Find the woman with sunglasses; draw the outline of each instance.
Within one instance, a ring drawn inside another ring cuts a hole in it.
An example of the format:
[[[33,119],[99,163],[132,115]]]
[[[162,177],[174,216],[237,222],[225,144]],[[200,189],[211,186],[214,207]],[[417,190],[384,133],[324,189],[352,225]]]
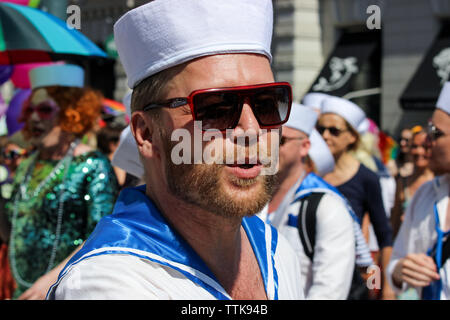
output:
[[[367,212],[373,226],[381,252],[381,267],[385,268],[389,260],[392,244],[392,232],[383,204],[381,188],[377,175],[362,164],[352,155],[352,151],[356,150],[360,138],[357,129],[365,118],[365,113],[355,104],[345,99],[337,97],[329,97],[322,102],[322,111],[317,123],[317,129],[327,144],[335,160],[335,169],[324,176],[325,180],[338,188],[341,193],[348,199],[355,213],[361,222],[363,217]],[[368,299],[368,294],[366,284],[359,280],[359,288],[365,292],[358,297]],[[352,294],[356,288],[352,286],[349,299],[358,299]],[[355,273],[355,278],[359,277],[359,274]],[[354,284],[358,283],[355,279]]]
[[[408,128],[403,128],[400,135],[399,146],[399,151],[397,157],[396,156],[397,176],[398,178],[402,178],[407,177],[411,175],[413,171],[413,165],[410,152],[411,150],[412,138],[413,134],[412,129]]]
[[[400,177],[397,181],[397,186],[395,202],[393,209],[392,208],[391,223],[393,228],[394,236],[395,237],[403,220],[403,215],[413,196],[420,186],[424,183],[433,179],[434,175],[429,166],[430,157],[426,131],[421,127],[413,130],[412,143],[410,148],[410,152],[414,167],[412,175],[405,177]]]
[[[18,168],[15,176],[13,197],[6,207],[8,219],[11,225],[9,239],[9,253],[11,269],[17,285],[13,298],[26,299],[43,299],[51,284],[55,282],[68,257],[79,248],[101,218],[111,212],[118,188],[116,179],[108,158],[79,141],[93,125],[99,116],[101,108],[101,96],[97,92],[83,87],[84,72],[80,67],[73,65],[53,65],[31,69],[30,74],[32,93],[24,105],[21,121],[26,122],[23,131],[25,136],[36,149]]]

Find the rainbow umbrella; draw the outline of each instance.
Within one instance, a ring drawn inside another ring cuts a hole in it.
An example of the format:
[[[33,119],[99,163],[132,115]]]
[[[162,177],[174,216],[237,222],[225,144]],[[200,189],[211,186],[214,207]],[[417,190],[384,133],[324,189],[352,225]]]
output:
[[[100,127],[104,127],[106,124],[106,122],[113,121],[115,117],[123,116],[127,124],[128,122],[129,124],[129,118],[127,114],[126,113],[126,106],[121,103],[111,99],[103,98],[102,105],[103,106],[102,111],[102,116],[100,120],[99,118],[99,123]]]
[[[117,116],[122,115],[125,113],[126,113],[126,109],[124,105],[121,103],[110,99],[104,98],[103,101],[103,109],[105,113],[113,116]]]
[[[40,0],[0,0],[0,2],[8,2],[17,4],[27,6],[33,7],[35,8],[39,6],[40,2]]]
[[[28,6],[24,6],[11,3],[0,2],[0,64],[14,64],[36,62],[43,62],[76,59],[81,57],[98,58],[107,58],[107,54],[98,47],[80,32],[75,29],[70,29],[65,22],[50,14]]]

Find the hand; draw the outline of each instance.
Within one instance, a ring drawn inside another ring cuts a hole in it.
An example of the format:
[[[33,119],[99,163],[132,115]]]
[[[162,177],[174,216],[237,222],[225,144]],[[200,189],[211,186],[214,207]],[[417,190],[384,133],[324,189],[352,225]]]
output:
[[[382,290],[381,299],[384,300],[397,300],[396,294],[395,293],[391,287],[387,286],[385,286]]]
[[[404,258],[399,260],[395,267],[392,275],[394,283],[397,287],[401,287],[402,282],[405,282],[414,287],[424,287],[429,285],[433,281],[441,279],[437,272],[437,268],[432,258],[422,253],[417,254],[409,254]]]
[[[51,273],[49,273],[42,276],[27,290],[21,295],[17,298],[20,300],[45,300],[46,295],[51,285],[53,285],[56,281],[56,280]]]

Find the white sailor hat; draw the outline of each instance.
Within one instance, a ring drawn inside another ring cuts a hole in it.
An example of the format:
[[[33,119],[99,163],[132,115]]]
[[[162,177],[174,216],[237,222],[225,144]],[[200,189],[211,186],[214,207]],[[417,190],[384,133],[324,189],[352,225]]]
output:
[[[290,113],[289,120],[283,125],[303,132],[309,136],[314,128],[315,127],[318,116],[317,112],[316,112],[311,108],[298,103],[293,102]]]
[[[115,151],[111,162],[113,166],[118,167],[131,174],[139,178],[142,178],[144,174],[144,168],[140,160],[140,156],[135,139],[132,133],[129,124],[122,132],[120,136],[119,144]],[[132,91],[131,91],[125,95],[122,101],[125,105],[127,114],[131,119],[131,114],[130,107]]]
[[[114,36],[119,56],[127,75],[129,88],[133,88],[144,79],[163,70],[203,56],[227,53],[255,53],[265,55],[271,61],[272,57],[270,52],[273,24],[273,9],[271,0],[230,0],[222,1],[200,0],[155,0],[129,11],[118,20],[114,26]]]
[[[436,104],[436,107],[444,111],[448,114],[450,114],[450,82],[446,82],[441,90],[439,97]]]
[[[323,176],[328,173],[333,171],[335,166],[335,161],[330,150],[329,150],[328,146],[318,131],[314,129],[311,133],[310,138],[310,142],[311,146],[308,154],[313,161],[319,175]]]
[[[366,118],[366,114],[359,106],[352,102],[346,99],[340,97],[330,96],[322,101],[322,107],[321,114],[329,113],[333,113],[338,115],[345,119],[356,131]]]
[[[38,67],[34,68],[30,70],[29,75],[31,85],[31,89],[35,89],[40,87],[57,86],[76,87],[80,87],[80,88],[84,86],[84,70],[80,67],[76,65],[66,64],[56,64],[54,65],[50,65]]]
[[[324,93],[316,92],[310,92],[305,95],[302,100],[302,104],[308,107],[312,107],[321,110],[321,105],[323,100],[331,96],[329,95]]]

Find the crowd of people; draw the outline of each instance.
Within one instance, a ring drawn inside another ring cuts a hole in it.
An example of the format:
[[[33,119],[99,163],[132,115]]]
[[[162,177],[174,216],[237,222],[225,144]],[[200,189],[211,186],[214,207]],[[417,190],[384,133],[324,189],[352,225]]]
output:
[[[272,1],[230,0],[226,2],[166,0],[150,2],[126,13],[114,26],[115,42],[133,94],[124,99],[130,119],[129,125],[111,122],[99,129],[103,94],[84,85],[84,69],[69,63],[36,67],[30,71],[31,94],[23,104],[20,120],[25,126],[15,135],[0,137],[2,174],[0,204],[0,299],[315,299],[338,300],[401,299],[450,299],[449,258],[450,202],[450,81],[444,85],[428,128],[413,124],[401,131],[395,156],[384,158],[380,140],[384,134],[355,102],[322,93],[307,93],[299,103],[292,101],[292,88],[287,82],[276,82],[271,69]],[[184,129],[192,140],[215,130],[221,133],[213,140],[201,140],[204,147],[223,139],[224,150],[215,149],[220,163],[173,163],[173,150],[176,145],[171,133]],[[259,153],[254,160],[249,151],[252,142],[277,157],[277,173],[262,174],[269,165]],[[227,145],[245,160],[228,162]],[[251,131],[258,139],[246,139],[244,148],[238,148],[238,139]],[[208,16],[211,24],[198,16]]]

